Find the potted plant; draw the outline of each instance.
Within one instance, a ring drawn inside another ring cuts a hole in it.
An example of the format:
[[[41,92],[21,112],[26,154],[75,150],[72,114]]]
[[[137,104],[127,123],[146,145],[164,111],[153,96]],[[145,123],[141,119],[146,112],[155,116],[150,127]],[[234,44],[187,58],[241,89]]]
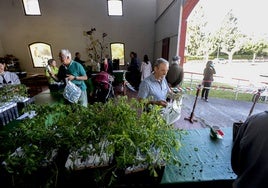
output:
[[[25,119],[14,129],[7,136],[4,143],[1,142],[1,147],[5,148],[5,153],[3,157],[6,170],[13,175],[18,175],[33,174],[42,167],[49,167],[49,171],[54,172],[46,183],[53,183],[56,187],[60,182],[61,173],[76,172],[80,169],[93,169],[96,175],[97,169],[102,171],[94,179],[97,185],[107,186],[117,184],[127,176],[125,175],[138,171],[149,170],[152,176],[157,176],[157,170],[166,163],[178,164],[179,160],[172,151],[180,148],[180,142],[179,138],[182,131],[178,130],[167,124],[160,114],[160,108],[154,105],[149,112],[144,112],[146,101],[140,102],[134,99],[129,99],[125,96],[121,96],[105,103],[95,103],[87,108],[77,105],[66,105],[62,104],[52,105],[33,105],[27,106],[28,110],[34,111],[37,115],[31,119]],[[19,153],[13,152],[19,149]]]
[[[14,101],[16,102],[21,100],[27,98],[27,89],[25,85],[21,84],[7,84],[0,86],[0,104],[3,103],[7,102]]]

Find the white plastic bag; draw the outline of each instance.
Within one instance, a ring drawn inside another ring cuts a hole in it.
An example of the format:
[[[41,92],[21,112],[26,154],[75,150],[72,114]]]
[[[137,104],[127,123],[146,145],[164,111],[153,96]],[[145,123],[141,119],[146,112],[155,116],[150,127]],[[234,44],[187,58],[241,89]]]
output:
[[[66,99],[70,102],[73,103],[77,103],[81,95],[81,91],[82,92],[80,88],[70,81],[67,81],[66,87],[64,89],[63,95],[65,99]]]
[[[172,124],[178,120],[179,120],[181,116],[182,102],[182,96],[180,97],[175,99],[170,101],[170,103],[169,101],[167,105],[163,110],[163,111],[162,115],[164,119],[165,119],[168,124]]]

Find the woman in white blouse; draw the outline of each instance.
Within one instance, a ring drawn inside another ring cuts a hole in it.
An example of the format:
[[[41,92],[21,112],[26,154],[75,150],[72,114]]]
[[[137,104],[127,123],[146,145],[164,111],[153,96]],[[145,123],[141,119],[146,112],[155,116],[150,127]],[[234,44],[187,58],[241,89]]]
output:
[[[140,72],[141,70],[141,81],[143,80],[151,74],[152,70],[152,66],[150,61],[149,60],[148,56],[146,55],[144,55],[144,57],[143,61],[141,65]]]

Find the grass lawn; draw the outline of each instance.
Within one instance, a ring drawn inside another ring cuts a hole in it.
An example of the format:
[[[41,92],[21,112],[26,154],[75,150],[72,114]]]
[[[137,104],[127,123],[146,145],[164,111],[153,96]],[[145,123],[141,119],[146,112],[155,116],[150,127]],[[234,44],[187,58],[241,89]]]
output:
[[[240,93],[236,94],[235,89],[235,88],[230,85],[221,83],[214,82],[213,84],[213,88],[210,90],[209,97],[220,98],[226,99],[235,100],[237,95],[237,100],[248,101],[252,101],[253,94],[245,93]],[[180,87],[185,88],[189,88],[193,89],[191,91],[187,91],[187,94],[194,95],[196,95],[196,89],[199,83],[200,85],[201,81],[198,82],[192,83],[192,85],[191,86],[190,82],[183,82],[182,86]]]
[[[264,84],[268,82],[267,77],[260,75],[268,75],[268,62],[253,62],[245,60],[235,60],[231,63],[225,64],[215,63],[216,74],[214,78],[213,87],[210,92],[209,96],[212,97],[229,99],[233,100],[252,101],[253,94],[260,88],[268,86]],[[182,87],[190,87],[194,90],[186,92],[192,95],[196,95],[196,89],[197,85],[201,83],[203,78],[203,72],[206,62],[204,61],[189,61],[183,65],[185,73],[184,82]],[[236,87],[243,91],[236,93]],[[257,101],[263,103],[264,100]],[[193,81],[191,86],[190,81]]]

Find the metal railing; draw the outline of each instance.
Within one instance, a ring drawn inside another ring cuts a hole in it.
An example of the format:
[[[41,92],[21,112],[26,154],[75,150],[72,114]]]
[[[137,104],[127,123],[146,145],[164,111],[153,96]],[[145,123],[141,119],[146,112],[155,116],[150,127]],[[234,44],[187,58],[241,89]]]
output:
[[[223,90],[226,91],[226,90],[234,92],[234,99],[237,100],[238,98],[239,93],[244,93],[251,94],[253,95],[257,93],[259,88],[255,86],[250,83],[250,80],[239,78],[227,78],[223,76],[215,75],[214,78],[214,82],[220,83],[224,83],[228,86],[214,86],[212,85],[211,89],[219,90]],[[189,85],[190,85],[188,89],[190,92],[194,90],[194,85],[202,84],[203,80],[203,74],[201,73],[184,71],[184,82],[189,83]],[[259,83],[262,84],[266,84],[264,83]]]

